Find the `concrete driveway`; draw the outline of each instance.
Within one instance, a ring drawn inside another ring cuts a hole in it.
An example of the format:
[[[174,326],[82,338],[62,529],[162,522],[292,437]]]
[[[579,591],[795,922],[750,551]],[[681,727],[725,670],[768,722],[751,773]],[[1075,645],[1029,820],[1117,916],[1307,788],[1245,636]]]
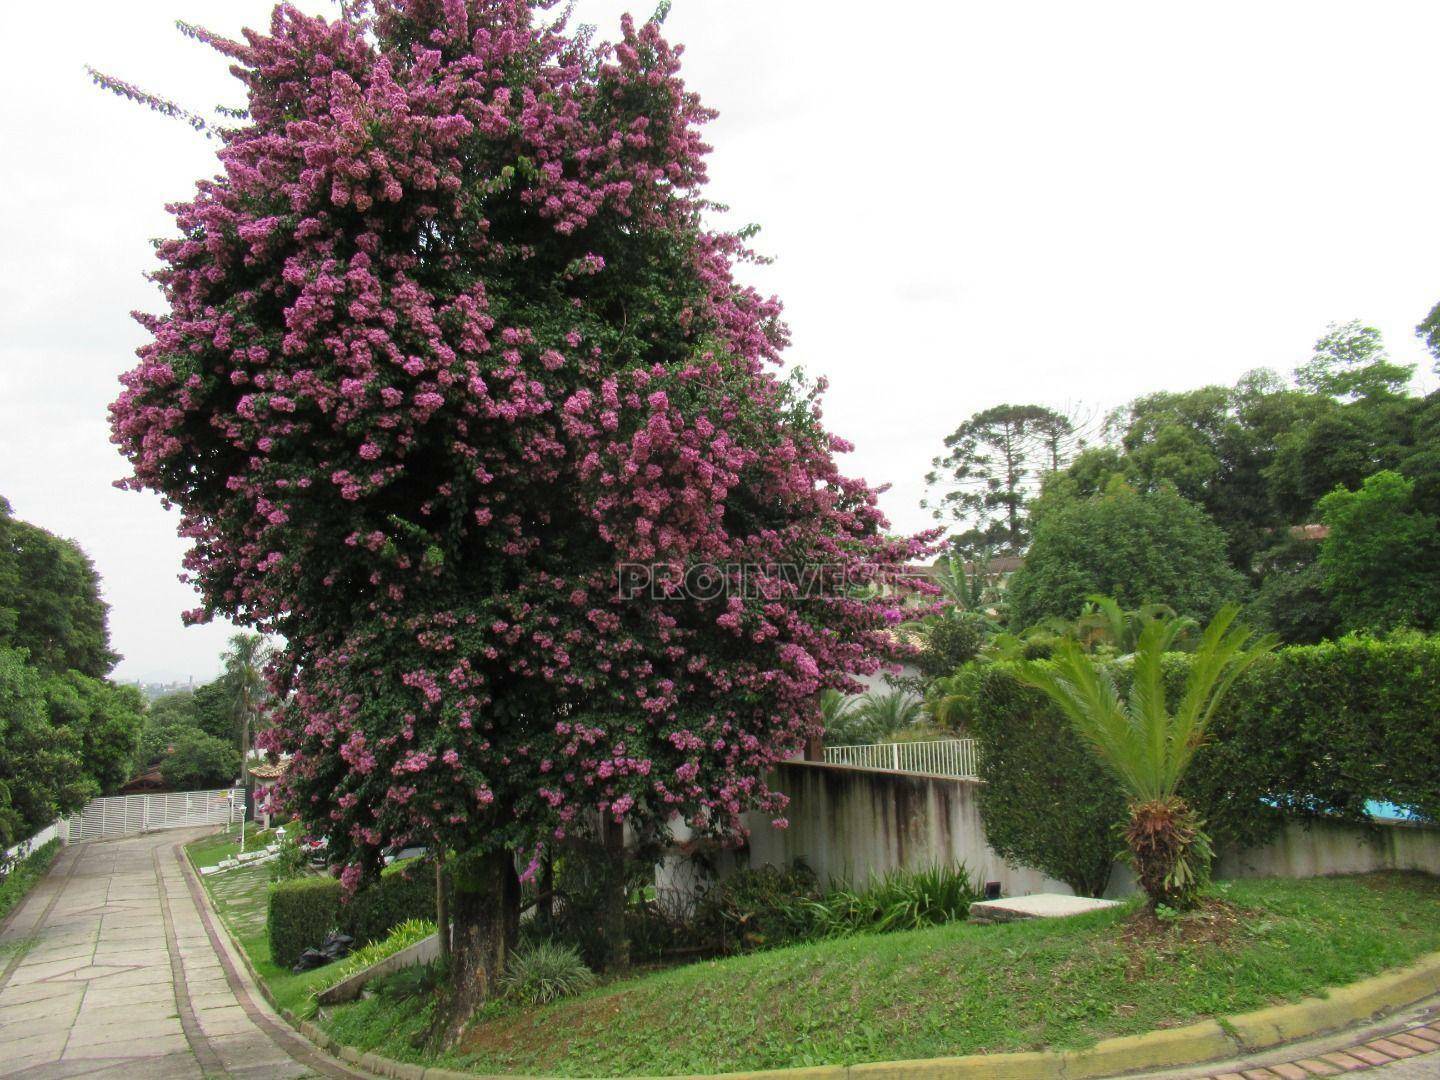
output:
[[[213,1077],[284,1078],[317,1075],[348,1077],[362,1075],[323,1055],[281,1021],[261,998],[201,902],[198,882],[186,873],[177,845],[211,830],[171,830],[129,839],[69,846],[0,933],[0,1075],[38,1079],[54,1077]]]

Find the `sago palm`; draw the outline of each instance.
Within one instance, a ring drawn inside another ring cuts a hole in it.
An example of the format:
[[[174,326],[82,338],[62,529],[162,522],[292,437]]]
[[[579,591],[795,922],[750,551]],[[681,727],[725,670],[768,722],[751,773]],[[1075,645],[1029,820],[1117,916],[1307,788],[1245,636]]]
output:
[[[1170,619],[1149,620],[1140,632],[1132,660],[1133,679],[1127,695],[1121,695],[1109,669],[1072,641],[1062,643],[1049,663],[1026,663],[1019,668],[1022,681],[1044,692],[1065,714],[1077,733],[1121,784],[1129,805],[1124,837],[1135,876],[1152,903],[1182,909],[1193,906],[1213,853],[1199,814],[1178,793],[1179,786],[1205,736],[1219,704],[1240,674],[1275,645],[1273,638],[1252,639],[1251,631],[1236,622],[1237,606],[1222,608],[1204,631],[1191,658],[1185,684],[1172,710],[1166,696],[1162,660],[1175,635]]]

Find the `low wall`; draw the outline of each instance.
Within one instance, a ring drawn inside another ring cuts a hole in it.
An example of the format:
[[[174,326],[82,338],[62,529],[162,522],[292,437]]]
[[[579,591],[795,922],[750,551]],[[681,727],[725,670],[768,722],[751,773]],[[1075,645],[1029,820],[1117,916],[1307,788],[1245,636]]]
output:
[[[965,864],[977,884],[999,880],[1004,895],[1071,891],[1067,886],[1038,872],[1009,865],[988,845],[978,805],[979,781],[795,761],[778,765],[771,786],[789,795],[788,828],[778,829],[757,815],[750,820],[749,864],[786,866],[799,858],[825,880],[858,883],[897,867],[917,868],[936,863]],[[1302,877],[1392,869],[1423,870],[1440,874],[1440,827],[1390,821],[1368,826],[1323,822],[1289,824],[1270,844],[1222,854],[1215,867],[1216,877]],[[1134,892],[1133,878],[1125,866],[1116,866],[1107,896]]]
[[[1382,870],[1420,870],[1440,875],[1440,827],[1386,820],[1369,827],[1336,822],[1289,823],[1274,840],[1262,846],[1222,854],[1216,865],[1217,877],[1303,877]]]
[[[772,786],[790,796],[787,828],[777,830],[766,817],[752,816],[749,849],[750,865],[789,865],[798,857],[824,880],[860,884],[870,877],[897,868],[918,868],[937,863],[966,865],[977,885],[998,880],[1007,895],[1070,890],[1039,872],[1009,865],[988,846],[980,816],[977,781],[807,762],[787,762],[777,766]]]

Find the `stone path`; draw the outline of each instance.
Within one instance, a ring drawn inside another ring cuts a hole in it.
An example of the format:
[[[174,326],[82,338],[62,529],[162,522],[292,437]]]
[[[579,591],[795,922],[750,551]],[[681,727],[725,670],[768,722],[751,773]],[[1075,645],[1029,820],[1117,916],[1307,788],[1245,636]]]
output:
[[[122,840],[69,846],[0,933],[0,1076],[40,1080],[64,1077],[182,1078],[187,1077],[286,1078],[319,1075],[350,1077],[361,1075],[318,1053],[272,1013],[242,975],[198,899],[198,883],[188,878],[175,846],[208,830],[175,830]]]

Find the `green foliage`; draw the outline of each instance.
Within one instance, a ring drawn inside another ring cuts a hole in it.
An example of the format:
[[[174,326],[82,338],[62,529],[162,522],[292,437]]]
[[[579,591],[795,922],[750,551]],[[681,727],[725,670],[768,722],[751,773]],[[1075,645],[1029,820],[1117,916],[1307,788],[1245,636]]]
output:
[[[168,786],[178,791],[211,789],[228,786],[235,782],[240,768],[239,754],[233,745],[191,728],[181,733],[173,745],[173,751],[161,762],[161,774]]]
[[[441,1057],[409,1060],[490,1075],[625,1076],[689,1075],[1086,1046],[1104,1038],[1135,1035],[1290,1002],[1409,963],[1440,946],[1440,882],[1427,875],[1386,874],[1301,880],[1253,879],[1231,882],[1224,898],[1241,913],[1241,930],[1222,946],[1197,943],[1190,917],[1168,920],[1139,948],[1122,933],[1130,908],[1072,918],[987,926],[965,922],[894,934],[843,937],[656,971],[641,971],[582,996],[532,1010],[500,1007],[481,1016],[461,1062]],[[413,1002],[390,1005],[381,996],[337,1010],[321,1022],[334,1037],[356,1048],[394,1055],[416,1023]]]
[[[74,670],[47,677],[44,684],[46,707],[52,727],[78,737],[81,761],[98,794],[107,794],[122,786],[131,775],[143,722],[144,702],[138,690],[88,676]]]
[[[1288,644],[1311,644],[1340,634],[1340,620],[1324,584],[1324,572],[1318,561],[1321,545],[1313,541],[1288,537],[1263,553],[1258,560],[1261,582],[1247,610],[1247,619],[1260,628],[1273,633]]]
[[[309,860],[308,856],[293,836],[288,836],[282,842],[278,854],[269,864],[269,875],[271,882],[280,882],[305,876],[308,872]]]
[[[978,655],[984,641],[984,622],[982,617],[950,608],[946,613],[926,619],[921,628],[925,645],[916,662],[922,673],[931,678],[949,674]]]
[[[696,936],[726,952],[747,951],[845,935],[909,930],[966,918],[971,903],[980,898],[965,867],[935,866],[914,870],[896,869],[871,879],[864,887],[837,886],[824,890],[813,872],[799,862],[785,869],[768,865],[744,869],[720,881],[705,893],[697,909]]]
[[[923,705],[922,699],[902,689],[886,691],[875,690],[858,699],[830,699],[830,711],[825,720],[825,742],[831,746],[866,744],[890,740],[902,736],[920,721]]]
[[[1201,745],[1179,794],[1202,810],[1217,847],[1263,842],[1285,817],[1324,815],[1367,822],[1367,800],[1389,802],[1440,821],[1440,639],[1403,634],[1387,640],[1355,638],[1277,650],[1242,673],[1214,715],[1209,740]],[[1012,664],[993,664],[977,670],[970,728],[982,742],[980,803],[990,843],[1001,855],[1065,881],[1081,893],[1102,892],[1117,845],[1113,831],[1125,814],[1124,801],[1056,706],[1017,680]],[[1178,694],[1193,661],[1185,654],[1165,657],[1165,680],[1169,694]],[[1120,691],[1127,690],[1130,666],[1113,662],[1108,668]]]
[[[1073,728],[1119,782],[1128,799],[1145,802],[1172,798],[1204,739],[1219,704],[1245,670],[1274,646],[1271,640],[1252,641],[1252,631],[1237,622],[1238,608],[1224,607],[1209,624],[1189,662],[1182,692],[1171,706],[1163,668],[1167,645],[1173,641],[1174,620],[1151,620],[1144,625],[1133,659],[1128,691],[1122,695],[1109,668],[1083,652],[1077,644],[1065,642],[1050,662],[1029,662],[1016,669],[1021,681],[1044,692],[1069,719]]]
[[[1321,547],[1319,562],[1324,586],[1346,630],[1384,631],[1400,627],[1432,629],[1440,624],[1440,519],[1416,506],[1414,481],[1387,469],[1367,478],[1358,492],[1339,488],[1319,501],[1320,516],[1330,530]]]
[[[58,817],[79,808],[100,790],[96,780],[84,769],[84,733],[72,727],[51,725],[47,704],[47,679],[26,663],[27,654],[0,645],[0,847],[9,847],[27,838]]]
[[[270,887],[266,920],[266,930],[272,961],[283,968],[291,968],[306,949],[318,947],[323,944],[327,935],[337,927],[340,912],[341,888],[339,880],[328,877],[306,877],[274,884]]]
[[[1138,491],[1122,487],[1105,494],[1057,508],[1042,518],[1024,565],[1013,576],[1007,593],[1013,626],[1029,626],[1050,617],[1073,618],[1091,594],[1111,595],[1125,608],[1166,603],[1182,615],[1206,621],[1227,602],[1239,599],[1245,591],[1244,578],[1228,564],[1225,536],[1199,507],[1170,490]]]
[[[358,889],[341,909],[341,928],[359,944],[384,939],[397,925],[415,919],[434,919],[436,910],[436,890],[433,863],[408,862],[404,865],[388,868],[373,882]]]
[[[521,1004],[531,1006],[545,1004],[583,992],[594,985],[595,975],[585,964],[574,946],[543,940],[524,943],[509,954],[498,985],[503,995]]]
[[[838,888],[804,905],[809,922],[806,939],[840,936],[852,933],[912,930],[964,919],[968,914],[970,905],[981,898],[965,867],[937,865],[917,870],[893,870],[873,879],[863,889]]]
[[[926,484],[940,492],[933,501],[925,501],[937,520],[951,519],[969,524],[969,529],[955,540],[956,551],[970,553],[998,548],[1011,553],[1021,551],[1029,535],[1027,505],[1043,474],[1062,468],[1079,442],[1071,420],[1041,405],[1006,405],[992,407],[974,414],[945,439],[946,455],[934,459]]]
[[[410,919],[397,925],[382,939],[357,948],[342,960],[327,969],[328,975],[325,987],[335,986],[351,976],[414,945],[436,933],[435,922],[425,919]],[[323,988],[318,986],[312,992],[312,997]]]
[[[696,908],[696,931],[701,940],[714,941],[723,951],[740,951],[782,945],[806,939],[813,921],[806,904],[821,899],[822,893],[817,876],[804,863],[797,862],[787,869],[769,865],[743,869],[714,884],[702,897]]]
[[[1316,343],[1313,357],[1295,371],[1296,384],[1313,393],[1339,399],[1389,397],[1403,393],[1414,372],[1414,366],[1393,363],[1389,358],[1378,330],[1355,321],[1340,325],[1332,324]]]
[[[138,760],[147,765],[160,763],[188,732],[197,732],[238,747],[239,728],[234,713],[231,693],[224,676],[195,689],[163,695],[151,703],[146,714],[140,741]]]
[[[977,789],[988,841],[997,853],[1015,863],[1034,868],[1069,885],[1078,895],[1103,895],[1118,848],[1112,831],[1124,814],[1124,800],[1059,712],[1037,691],[1021,684],[1009,662],[973,668],[967,730],[980,739],[979,769],[984,783]]]
[[[59,853],[61,845],[59,838],[55,838],[35,849],[9,867],[0,865],[0,909],[0,923],[4,920],[18,905],[31,888],[42,879]]]
[[[101,600],[99,578],[90,560],[78,545],[14,517],[9,503],[0,496],[0,645],[27,650],[32,665],[51,674],[74,670],[96,679],[105,677],[120,658],[110,649],[107,624],[108,606]]]

